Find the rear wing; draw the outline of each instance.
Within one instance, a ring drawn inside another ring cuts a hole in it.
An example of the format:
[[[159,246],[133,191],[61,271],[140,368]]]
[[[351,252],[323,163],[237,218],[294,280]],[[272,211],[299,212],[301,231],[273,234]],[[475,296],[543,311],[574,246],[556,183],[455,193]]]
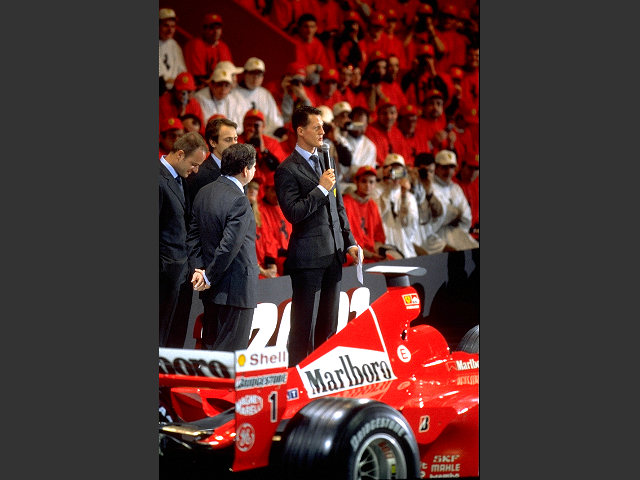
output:
[[[167,348],[159,347],[159,386],[216,386],[222,383],[227,384],[235,378],[235,352]]]
[[[220,398],[224,391],[230,392],[230,398],[224,393],[226,399],[235,403],[234,454],[232,470],[238,471],[267,466],[273,436],[283,416],[287,402],[287,383],[289,372],[287,350],[279,347],[266,347],[259,350],[243,350],[232,352],[165,348],[159,348],[159,385],[167,387],[182,387],[175,390],[192,390],[192,395],[197,395],[204,402],[207,397]],[[216,438],[202,440],[217,444]]]

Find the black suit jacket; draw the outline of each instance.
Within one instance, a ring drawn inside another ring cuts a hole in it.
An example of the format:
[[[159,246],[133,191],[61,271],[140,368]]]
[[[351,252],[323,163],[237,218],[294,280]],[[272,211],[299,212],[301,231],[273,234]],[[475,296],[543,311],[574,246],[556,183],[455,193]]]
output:
[[[159,253],[160,261],[159,265],[161,278],[166,275],[175,279],[180,283],[186,281],[189,272],[188,253],[186,242],[187,232],[187,226],[190,219],[189,215],[190,205],[188,198],[188,187],[185,186],[185,199],[183,200],[178,183],[166,167],[160,162],[159,181]]]
[[[236,184],[224,176],[220,176],[217,180],[201,188],[195,198],[187,241],[191,263],[198,268],[205,268],[205,273],[212,287],[200,293],[200,298],[221,305],[228,305],[245,308],[255,308],[257,304],[257,284],[259,272],[255,245],[256,235],[256,224],[249,200]]]
[[[196,174],[192,174],[187,178],[187,182],[189,191],[189,199],[192,205],[196,195],[202,187],[216,180],[221,174],[220,169],[217,165],[211,153],[205,160],[199,168]]]
[[[341,194],[335,186],[326,197],[318,187],[319,177],[300,154],[295,150],[276,169],[274,179],[279,204],[285,217],[292,225],[292,231],[287,250],[287,258],[284,265],[285,273],[292,269],[307,268],[323,268],[328,267],[337,251],[341,262],[345,262],[345,249],[356,244],[350,228],[344,207]],[[322,153],[318,152],[325,169],[328,164],[327,159],[322,160]]]

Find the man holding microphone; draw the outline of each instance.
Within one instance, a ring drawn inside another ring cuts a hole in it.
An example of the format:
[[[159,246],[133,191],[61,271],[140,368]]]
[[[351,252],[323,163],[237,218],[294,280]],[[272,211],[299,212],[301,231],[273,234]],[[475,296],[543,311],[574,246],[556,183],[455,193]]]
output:
[[[337,331],[337,326],[342,268],[347,253],[353,258],[355,265],[361,261],[361,254],[350,229],[340,192],[336,187],[335,166],[328,153],[321,150],[324,132],[320,109],[309,106],[301,106],[292,113],[292,127],[297,135],[297,142],[294,150],[276,169],[274,178],[278,202],[285,217],[292,224],[292,232],[284,265],[284,275],[290,275],[292,284],[291,327],[287,346],[290,366],[296,365]]]

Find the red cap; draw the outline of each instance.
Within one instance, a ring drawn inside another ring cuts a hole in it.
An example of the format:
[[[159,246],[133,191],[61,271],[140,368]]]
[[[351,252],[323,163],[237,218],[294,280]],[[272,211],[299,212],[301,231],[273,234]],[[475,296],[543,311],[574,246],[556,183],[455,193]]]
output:
[[[441,91],[437,89],[432,89],[428,91],[426,97],[428,99],[432,98],[437,97],[444,99],[444,97]]]
[[[187,72],[180,72],[176,77],[174,81],[174,89],[181,91],[192,91],[196,90],[196,87],[194,79],[191,73]]]
[[[474,104],[471,104],[468,102],[461,102],[459,109],[460,113],[462,113],[464,120],[468,123],[479,124],[478,111]]]
[[[250,118],[253,118],[258,119],[264,122],[265,120],[264,115],[260,110],[256,109],[251,109],[245,113],[243,121],[245,121]]]
[[[407,104],[402,106],[399,111],[399,116],[418,115],[419,115],[419,109],[415,106],[411,104]]]
[[[346,22],[351,21],[356,22],[361,25],[362,21],[362,20],[360,16],[357,12],[353,10],[349,10],[345,15],[343,22]]]
[[[452,66],[450,70],[450,74],[452,78],[457,79],[462,79],[464,76],[464,72],[462,69],[458,67]]]
[[[334,68],[329,68],[327,69],[323,69],[320,74],[320,79],[323,80],[334,80],[337,82],[339,79],[339,75],[338,71]]]
[[[479,154],[470,153],[466,155],[465,156],[464,163],[465,163],[470,166],[480,167],[479,166]]]
[[[396,107],[397,110],[397,106],[395,103],[391,102],[385,102],[381,101],[377,106],[376,109],[376,113],[378,113],[383,109],[389,107]]]
[[[430,44],[423,44],[418,47],[417,53],[416,51],[416,56],[426,55],[431,57],[435,57],[435,52],[433,46]]]
[[[370,17],[370,21],[371,25],[382,26],[384,27],[386,24],[386,18],[384,14],[380,12],[374,14]]]
[[[375,50],[370,54],[370,58],[367,59],[367,62],[371,62],[381,60],[386,60],[386,57],[384,53],[380,50]]]
[[[441,13],[443,14],[450,15],[456,17],[458,16],[458,10],[456,6],[452,4],[447,4],[442,8]]]
[[[388,21],[393,19],[394,20],[398,20],[398,16],[396,10],[392,8],[389,8],[386,15]]]
[[[428,15],[433,15],[433,9],[430,5],[426,4],[421,4],[418,8],[417,13]]]
[[[183,125],[180,119],[176,117],[169,117],[167,118],[160,118],[160,133],[170,130],[179,129],[184,129]]]
[[[290,76],[301,76],[306,79],[306,72],[305,65],[301,63],[295,62],[293,62],[288,64],[286,70],[286,74]]]
[[[204,15],[203,20],[203,25],[214,24],[221,24],[223,23],[222,18],[219,14],[213,13],[208,13]]]
[[[356,179],[364,175],[365,174],[372,174],[377,177],[377,173],[376,170],[372,166],[366,165],[359,168],[354,176]]]

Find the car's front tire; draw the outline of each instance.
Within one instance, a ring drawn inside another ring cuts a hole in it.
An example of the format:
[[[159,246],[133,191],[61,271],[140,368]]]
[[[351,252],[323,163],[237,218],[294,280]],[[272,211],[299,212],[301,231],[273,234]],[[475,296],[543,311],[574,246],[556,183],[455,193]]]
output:
[[[281,478],[296,479],[366,480],[414,478],[419,477],[419,454],[415,438],[407,422],[401,414],[390,406],[377,401],[361,399],[325,397],[308,404],[289,421],[283,435],[282,455],[280,464]]]

